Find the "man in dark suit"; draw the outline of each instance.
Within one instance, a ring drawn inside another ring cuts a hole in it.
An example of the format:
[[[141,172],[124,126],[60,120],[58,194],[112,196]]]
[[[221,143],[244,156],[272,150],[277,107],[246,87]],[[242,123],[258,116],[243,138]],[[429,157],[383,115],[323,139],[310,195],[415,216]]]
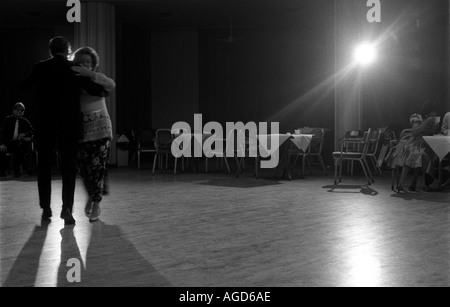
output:
[[[82,88],[92,95],[100,96],[104,95],[103,87],[94,83],[90,78],[78,76],[71,68],[74,64],[67,60],[70,49],[70,43],[66,38],[58,36],[50,40],[49,47],[51,58],[38,62],[32,67],[32,71],[20,84],[21,90],[33,90],[37,113],[35,125],[35,134],[38,157],[38,185],[40,206],[43,210],[42,219],[47,221],[53,215],[50,207],[51,201],[51,165],[52,153],[55,148],[58,150],[61,161],[62,189],[62,209],[60,217],[65,220],[65,225],[76,224],[72,215],[77,169],[77,161],[78,141],[81,137],[83,132],[80,111],[80,94]]]
[[[25,107],[20,101],[13,106],[13,114],[5,118],[0,127],[0,175],[1,177],[5,176],[6,162],[6,154],[9,153],[13,154],[14,177],[21,177],[21,172],[20,167],[23,163],[25,154],[31,150],[31,141],[33,134],[33,127],[27,119],[23,117],[25,111]]]

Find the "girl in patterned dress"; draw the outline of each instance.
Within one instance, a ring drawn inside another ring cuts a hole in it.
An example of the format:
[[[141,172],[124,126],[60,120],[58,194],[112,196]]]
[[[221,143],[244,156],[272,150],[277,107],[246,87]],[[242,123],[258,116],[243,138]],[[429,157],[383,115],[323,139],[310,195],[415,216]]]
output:
[[[399,183],[397,187],[397,192],[401,193],[405,192],[404,187],[408,174],[412,168],[414,171],[414,176],[409,188],[410,191],[415,191],[418,179],[421,172],[425,173],[425,189],[428,189],[431,182],[430,176],[432,161],[432,154],[429,148],[422,136],[431,135],[436,131],[436,126],[434,117],[430,116],[423,122],[421,114],[413,114],[410,118],[411,129],[404,130],[400,137],[400,141],[392,155],[391,167],[394,168],[401,167],[402,171]]]

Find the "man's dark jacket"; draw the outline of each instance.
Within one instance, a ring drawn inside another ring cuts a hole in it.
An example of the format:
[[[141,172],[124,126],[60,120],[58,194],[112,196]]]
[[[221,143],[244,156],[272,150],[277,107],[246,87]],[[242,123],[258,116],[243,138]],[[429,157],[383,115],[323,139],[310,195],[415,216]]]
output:
[[[80,102],[81,88],[85,89],[89,94],[97,96],[106,96],[103,87],[93,82],[90,78],[78,76],[70,69],[74,64],[61,55],[56,55],[53,57],[39,62],[34,65],[31,72],[20,84],[20,91],[33,91],[33,103],[37,104],[35,107],[37,114],[35,124],[35,134],[38,141],[47,139],[58,138],[64,138],[77,139],[81,138],[83,133],[80,109]]]

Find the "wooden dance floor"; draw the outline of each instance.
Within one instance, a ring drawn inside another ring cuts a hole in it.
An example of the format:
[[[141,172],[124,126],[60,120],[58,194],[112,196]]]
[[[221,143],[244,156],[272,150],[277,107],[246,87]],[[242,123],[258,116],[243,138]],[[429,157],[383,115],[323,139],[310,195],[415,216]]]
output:
[[[223,172],[199,173],[184,173],[174,176],[168,172],[152,176],[150,169],[117,168],[110,170],[110,192],[102,202],[101,221],[90,224],[83,212],[86,196],[80,180],[77,181],[76,200],[74,211],[77,226],[65,227],[59,216],[61,205],[61,181],[57,176],[53,182],[52,223],[41,223],[36,178],[32,176],[24,176],[17,180],[9,177],[0,181],[0,286],[60,286],[231,287],[376,286],[450,286],[450,195],[449,190],[429,193],[421,192],[399,195],[391,191],[389,173],[375,178],[376,183],[370,187],[362,186],[365,182],[363,177],[345,177],[341,185],[334,188],[332,175],[325,176],[318,170],[306,178],[292,181],[272,179],[269,173],[256,180],[248,169],[238,178]],[[81,279],[79,283],[70,283],[67,278],[70,268],[70,258],[81,262]]]

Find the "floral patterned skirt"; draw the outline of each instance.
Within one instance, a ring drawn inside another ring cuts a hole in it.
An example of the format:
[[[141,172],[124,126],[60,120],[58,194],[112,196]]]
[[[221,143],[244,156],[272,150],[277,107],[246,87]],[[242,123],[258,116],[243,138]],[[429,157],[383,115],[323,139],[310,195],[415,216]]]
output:
[[[110,146],[111,142],[110,138],[103,138],[103,139],[81,143],[79,147],[78,162],[79,170],[85,187],[90,198],[95,202],[100,202],[102,199],[106,173],[110,150]]]

